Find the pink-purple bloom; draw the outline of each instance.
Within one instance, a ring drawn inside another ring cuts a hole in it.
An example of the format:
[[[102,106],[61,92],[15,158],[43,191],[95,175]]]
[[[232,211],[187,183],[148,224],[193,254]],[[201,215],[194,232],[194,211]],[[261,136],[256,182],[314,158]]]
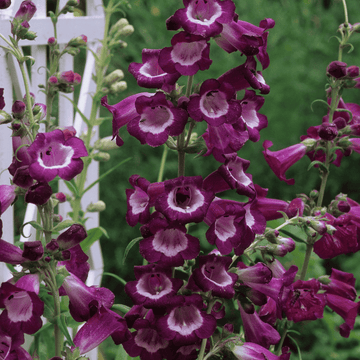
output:
[[[0,185],[0,216],[6,211],[8,207],[12,204],[16,197],[15,190],[16,186],[14,185]]]
[[[82,140],[76,137],[72,137],[66,140],[63,131],[57,129],[48,133],[39,133],[28,149],[28,152],[32,158],[32,162],[29,167],[29,174],[35,179],[42,182],[48,182],[52,180],[57,176],[65,180],[71,180],[83,170],[83,161],[80,159],[89,155]]]
[[[209,57],[210,46],[206,39],[199,35],[194,35],[183,32],[178,32],[171,40],[172,47],[166,47],[161,50],[159,58],[159,64],[163,71],[173,74],[177,72],[185,76],[195,75],[200,70],[207,70],[210,66],[212,62]]]
[[[215,36],[221,33],[223,27],[222,24],[230,22],[234,16],[235,4],[230,0],[221,1],[217,0],[183,0],[185,8],[177,10],[174,15],[169,18],[166,23],[168,30],[177,30],[182,27],[186,32],[205,37]]]
[[[162,145],[166,142],[169,136],[177,136],[182,133],[186,124],[188,117],[187,112],[183,109],[174,107],[172,103],[166,99],[164,93],[159,92],[150,97],[144,96],[138,97],[136,100],[135,105],[138,115],[129,121],[127,127],[129,134],[137,138],[142,144],[147,144],[153,147]]]

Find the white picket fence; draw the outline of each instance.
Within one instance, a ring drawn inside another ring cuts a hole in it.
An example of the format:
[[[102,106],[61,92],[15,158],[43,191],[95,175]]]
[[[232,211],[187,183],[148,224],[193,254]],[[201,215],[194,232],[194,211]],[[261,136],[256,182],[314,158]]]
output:
[[[22,41],[21,46],[31,46],[31,56],[36,60],[30,75],[30,91],[36,95],[36,102],[45,103],[45,94],[39,91],[38,84],[46,84],[46,50],[48,37],[53,36],[53,27],[50,19],[47,15],[46,0],[33,0],[37,8],[37,12],[30,22],[30,30],[36,32],[38,36],[34,41]],[[59,44],[65,44],[72,38],[84,34],[88,39],[88,47],[95,52],[100,43],[96,40],[102,39],[104,26],[104,14],[101,0],[86,0],[86,16],[76,17],[69,13],[60,17],[57,26]],[[20,71],[16,62],[12,56],[5,56],[5,52],[0,47],[0,66],[1,72],[0,87],[5,89],[4,93],[6,106],[4,110],[10,113],[13,101],[22,99],[25,93]],[[95,89],[95,84],[91,78],[95,63],[91,51],[87,51],[85,69],[82,78],[78,107],[86,116],[90,116],[91,104],[92,99],[90,95]],[[10,175],[6,169],[11,163],[13,154],[12,154],[11,131],[3,124],[0,129],[0,184],[10,184]],[[74,119],[74,109],[72,103],[60,96],[58,118],[60,127],[74,126],[78,136],[87,129],[78,113]],[[103,263],[99,241],[91,247],[89,255],[91,268],[87,282],[88,285],[100,285],[101,277],[103,270]],[[8,9],[0,10],[0,33],[7,38],[10,33],[10,21],[20,6],[22,0],[13,0],[11,5]],[[3,240],[13,243],[14,233],[14,218],[13,209],[11,206],[1,217],[4,225],[3,230]],[[85,194],[82,204],[84,210],[89,203],[98,201],[99,187],[96,185]],[[87,186],[99,177],[99,169],[97,161],[92,163],[88,171]],[[60,71],[73,70],[73,57],[67,54],[62,57],[60,65]],[[36,219],[36,208],[29,203],[23,223]],[[100,226],[98,213],[90,213],[87,228]],[[0,262],[0,283],[10,278],[10,273],[4,264]],[[24,228],[24,233],[30,238],[21,238],[22,241],[33,241],[34,230],[30,225]],[[71,209],[64,203],[60,208],[60,213],[66,220],[66,213]],[[98,359],[97,348],[87,354],[91,360]],[[58,191],[68,192],[66,186],[60,182]],[[60,9],[66,4],[66,0],[60,0]],[[98,134],[95,134],[93,141],[97,140]],[[0,39],[1,45],[6,45],[4,41]],[[16,96],[13,100],[13,88]],[[71,98],[73,94],[65,94]]]

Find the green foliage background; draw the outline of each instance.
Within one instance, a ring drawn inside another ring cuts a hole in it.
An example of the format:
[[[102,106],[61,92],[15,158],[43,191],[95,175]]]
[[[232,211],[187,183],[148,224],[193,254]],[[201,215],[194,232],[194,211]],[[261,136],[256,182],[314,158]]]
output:
[[[325,99],[326,67],[330,62],[337,59],[338,43],[334,36],[340,23],[345,22],[341,0],[234,0],[239,18],[257,25],[264,17],[273,18],[276,22],[275,28],[269,31],[268,50],[271,62],[269,68],[263,72],[264,78],[271,88],[261,112],[268,117],[269,127],[261,131],[261,140],[257,143],[248,142],[239,152],[239,156],[252,161],[248,172],[252,174],[254,182],[269,189],[268,197],[290,200],[300,193],[307,193],[320,185],[316,168],[307,172],[309,161],[307,157],[301,160],[288,171],[287,178],[294,177],[296,182],[293,187],[279,181],[267,165],[261,152],[263,140],[269,139],[274,143],[273,151],[298,143],[300,135],[306,134],[307,127],[319,124],[327,109],[322,105],[316,102],[311,111],[310,104],[316,99]],[[111,152],[112,160],[101,165],[101,171],[105,172],[115,163],[131,156],[132,160],[110,175],[101,185],[101,199],[107,203],[107,210],[101,214],[101,224],[109,233],[110,239],[102,238],[101,243],[105,264],[105,271],[114,273],[128,281],[133,279],[133,266],[142,264],[142,259],[138,252],[138,245],[132,248],[124,265],[123,263],[124,249],[131,240],[139,236],[138,227],[130,228],[125,221],[126,207],[125,189],[130,187],[127,179],[133,174],[138,174],[152,182],[156,181],[163,149],[141,146],[137,140],[129,136],[124,127],[120,132],[125,142],[124,146]],[[130,95],[145,90],[138,87],[135,80],[126,70],[131,62],[141,62],[141,49],[146,48],[162,48],[169,45],[174,32],[166,31],[165,20],[183,5],[180,0],[131,0],[131,9],[126,10],[126,16],[135,29],[135,33],[126,39],[128,46],[115,52],[109,71],[119,68],[125,70],[128,89],[116,97],[109,97],[109,103],[113,104]],[[296,326],[301,335],[291,334],[301,347],[303,360],[317,360],[330,359],[353,360],[360,358],[360,326],[356,326],[349,339],[342,339],[335,329],[344,321],[337,315],[326,311],[324,320]],[[339,192],[346,193],[355,200],[360,201],[359,189],[359,154],[343,159],[341,169],[332,166],[324,203],[328,204]],[[243,63],[245,59],[237,53],[227,54],[212,41],[210,57],[214,61],[209,70],[195,75],[195,84],[209,78],[216,78],[226,71]],[[312,259],[309,277],[316,277],[325,273],[330,274],[332,266],[351,272],[360,279],[359,255],[341,256],[331,261],[321,261],[314,255]],[[186,175],[207,175],[218,168],[219,164],[210,157],[195,158],[191,155],[187,156]],[[116,302],[131,305],[123,290],[123,285],[112,278],[105,276],[102,283],[116,293]],[[360,33],[352,39],[355,50],[349,55],[345,53],[343,59],[349,65],[360,65]],[[166,166],[165,179],[177,177],[177,156],[170,151]],[[360,21],[359,0],[348,0],[349,20],[352,24]],[[285,265],[297,264],[300,268],[304,250],[300,247],[286,259]],[[206,228],[196,224],[190,231],[201,240],[204,249],[211,250],[204,236]],[[345,102],[359,102],[360,94],[359,89],[344,92]],[[108,136],[112,133],[110,121],[101,127],[101,136]],[[293,353],[291,359],[297,359],[295,343],[287,342]],[[107,351],[108,358],[115,357],[116,349]],[[236,194],[226,193],[226,197],[238,198]],[[104,108],[101,116],[110,116]],[[120,17],[114,14],[113,23]],[[200,136],[203,130],[195,129]]]

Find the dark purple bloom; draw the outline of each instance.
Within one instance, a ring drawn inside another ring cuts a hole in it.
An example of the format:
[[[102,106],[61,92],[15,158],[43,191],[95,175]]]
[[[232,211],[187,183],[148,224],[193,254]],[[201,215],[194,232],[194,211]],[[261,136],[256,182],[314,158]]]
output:
[[[19,332],[30,334],[33,334],[42,327],[42,323],[41,316],[44,310],[44,304],[37,295],[39,292],[39,279],[38,275],[26,275],[21,278],[13,285],[8,282],[2,283],[0,290],[0,308],[5,308],[0,316],[0,322],[3,327],[7,329],[10,335],[13,335]]]
[[[285,174],[288,169],[295,163],[301,159],[307,152],[307,146],[302,143],[296,144],[284,149],[274,152],[268,150],[273,144],[271,141],[267,140],[263,144],[264,150],[263,152],[265,159],[277,177],[281,180],[286,182],[287,184],[292,185],[295,183],[295,179],[286,179]]]
[[[28,260],[22,256],[23,252],[21,249],[14,245],[4,240],[0,239],[0,261],[6,263],[14,265],[20,264]]]
[[[0,185],[0,217],[14,201],[16,197],[15,190],[16,186],[14,185]]]
[[[179,266],[183,265],[184,261],[196,258],[200,250],[200,244],[198,239],[190,235],[186,234],[186,229],[184,225],[171,223],[168,227],[163,228],[159,227],[153,236],[144,238],[139,244],[139,249],[142,256],[150,262],[158,262],[159,265],[170,266]]]
[[[80,84],[81,80],[81,76],[79,74],[75,73],[71,70],[67,71],[63,71],[59,76],[59,81],[68,85],[75,85]]]
[[[12,112],[14,117],[21,120],[25,113],[26,107],[25,103],[22,101],[15,101],[12,107]]]
[[[322,140],[330,141],[334,139],[335,139],[338,134],[338,129],[335,123],[326,123],[326,122],[321,124],[318,131],[320,138],[324,139]]]
[[[275,22],[271,19],[265,19],[260,22],[259,27],[241,20],[236,21],[234,20],[228,24],[224,24],[220,37],[215,38],[215,40],[219,46],[229,53],[238,50],[243,54],[247,56],[256,56],[262,65],[263,69],[265,69],[270,65],[269,57],[266,51],[268,34],[267,30],[275,26]]]
[[[203,82],[201,86],[199,95],[193,95],[188,104],[188,111],[190,116],[196,121],[200,121],[205,120],[208,124],[217,127],[225,122],[230,123],[237,121],[241,114],[241,107],[239,101],[233,99],[235,91],[232,86],[224,82],[222,83],[214,79],[208,79]]]
[[[60,234],[56,240],[59,246],[60,250],[67,250],[77,245],[87,237],[87,234],[85,229],[82,225],[78,224],[73,224],[64,232]]]
[[[347,64],[343,62],[339,61],[332,61],[328,66],[326,70],[327,74],[337,79],[342,78],[346,76],[346,72]]]
[[[37,180],[41,182],[48,182],[54,179],[57,175],[61,178],[68,181],[72,179],[82,171],[83,167],[83,161],[79,158],[88,156],[88,153],[82,140],[76,137],[72,137],[66,140],[63,131],[59,130],[55,130],[48,133],[38,133],[35,140],[28,149],[28,152],[32,158],[32,162],[29,168],[30,175]]]
[[[52,194],[52,190],[50,186],[47,182],[38,182],[35,184],[30,186],[27,191],[24,198],[25,202],[30,203],[37,205],[44,205],[50,198]]]
[[[181,75],[177,72],[170,74],[163,71],[160,67],[158,62],[161,49],[142,49],[142,63],[131,63],[128,69],[130,73],[134,76],[139,86],[147,88],[161,88],[165,91],[168,91],[175,86],[174,85],[178,79]]]
[[[43,257],[44,251],[41,241],[28,241],[24,243],[24,249],[22,255],[25,258],[31,261],[35,261],[39,260]]]
[[[177,10],[174,15],[169,18],[166,23],[168,30],[177,30],[182,27],[186,32],[205,37],[215,36],[221,33],[223,27],[222,24],[230,22],[234,16],[235,6],[233,2],[229,0],[222,1],[216,0],[183,0],[185,8]]]
[[[1,110],[5,107],[4,94],[3,96],[4,92],[4,88],[0,88],[0,110]],[[2,1],[4,2],[5,1],[5,2],[4,6],[6,4],[7,0],[3,0]],[[11,2],[10,0],[9,3],[9,7],[11,3]]]
[[[298,280],[293,284],[293,291],[291,291],[285,303],[283,309],[285,312],[287,319],[296,322],[308,320],[315,320],[323,317],[323,313],[326,303],[326,299],[324,294],[319,294],[318,292],[320,289],[320,284],[317,280],[314,279],[306,281]]]
[[[164,182],[165,188],[164,194],[160,195],[156,202],[155,207],[158,211],[165,215],[170,221],[177,221],[182,224],[185,224],[191,222],[201,222],[205,215],[210,204],[214,197],[214,193],[203,189],[202,186],[203,181],[201,176],[195,176],[191,177],[179,177],[175,179],[168,180]]]
[[[101,105],[105,107],[112,113],[113,117],[112,123],[113,133],[113,140],[116,136],[116,143],[118,146],[122,146],[124,142],[121,138],[118,133],[120,128],[126,125],[129,121],[138,116],[135,106],[135,102],[138,97],[143,96],[147,96],[149,97],[153,95],[152,93],[148,93],[144,92],[145,93],[140,93],[132,95],[124,99],[118,103],[114,105],[109,105],[107,102],[107,95],[101,99]]]
[[[290,357],[290,353],[286,354],[283,353],[280,357],[272,353],[260,345],[250,342],[246,342],[242,345],[237,345],[233,348],[232,352],[238,360],[265,360],[263,359],[270,360],[289,360]]]
[[[177,136],[182,133],[186,124],[188,117],[187,112],[183,109],[174,107],[172,103],[167,100],[164,93],[159,92],[151,97],[143,96],[137,98],[135,104],[136,110],[139,115],[129,121],[127,128],[130,135],[134,136],[143,144],[147,143],[149,145],[154,147],[159,146],[165,143],[169,136]]]
[[[11,0],[1,0],[0,3],[0,8],[1,10],[4,9],[8,8],[11,4]],[[0,105],[0,110],[2,109]]]
[[[65,278],[63,284],[63,288],[68,296],[70,301],[69,305],[69,309],[72,316],[76,321],[81,322],[86,321],[99,312],[102,307],[110,309],[113,304],[115,296],[111,291],[106,288],[99,288],[95,286],[89,287],[85,285],[85,283],[73,274],[71,274]]]
[[[203,301],[200,295],[195,294],[187,297],[182,296],[182,304],[172,308],[166,316],[159,319],[158,326],[161,336],[166,340],[172,340],[175,345],[180,345],[191,344],[201,339],[209,338],[215,330],[216,326],[216,321],[214,317],[202,310],[203,306]]]
[[[356,280],[353,274],[344,272],[333,268],[331,274],[329,278],[332,281],[328,284],[321,284],[321,288],[326,291],[327,294],[332,294],[342,296],[342,297],[353,301],[356,299],[356,295],[355,282]]]
[[[274,345],[279,342],[281,337],[279,333],[269,324],[262,321],[256,311],[249,313],[245,311],[241,305],[241,301],[238,301],[239,307],[245,335],[245,341],[255,343],[264,347],[268,349],[270,345]]]
[[[205,155],[206,156],[212,154],[217,161],[221,162],[225,162],[224,154],[230,154],[236,152],[241,149],[249,138],[249,136],[246,130],[242,128],[237,124],[230,124],[224,123],[221,125],[216,127],[208,125],[206,132],[202,135],[205,141],[208,150]]]
[[[347,67],[346,72],[346,76],[351,78],[355,78],[359,76],[360,70],[358,66],[353,66],[355,65]]]
[[[231,299],[235,294],[234,285],[237,280],[237,275],[233,273],[228,273],[227,271],[232,261],[231,257],[224,257],[213,254],[205,256],[199,256],[199,267],[194,270],[192,274],[193,279],[198,287],[204,292],[211,291],[213,296]]]
[[[263,97],[255,94],[255,91],[250,90],[246,90],[244,98],[241,100],[242,112],[240,119],[245,123],[249,136],[249,140],[255,142],[259,141],[260,137],[259,131],[268,126],[268,122],[267,117],[262,114],[257,113],[263,105],[265,100]]]
[[[177,72],[185,76],[195,75],[200,70],[207,70],[210,66],[212,62],[209,57],[210,46],[206,39],[199,35],[192,35],[185,32],[175,34],[171,41],[172,47],[167,47],[161,50],[159,58],[159,64],[163,71],[173,74]]]
[[[18,22],[21,23],[24,21],[30,21],[31,19],[34,15],[36,11],[37,10],[35,4],[32,2],[27,0],[22,2],[17,12],[16,13],[14,18],[17,19]]]
[[[102,306],[99,311],[94,314],[77,333],[73,341],[76,347],[80,348],[80,354],[84,354],[95,348],[107,338],[111,336],[115,344],[118,345],[126,341],[130,338],[130,333],[123,318],[116,313]]]
[[[172,274],[171,268],[164,268],[160,266],[151,264],[144,266],[135,266],[134,271],[137,281],[131,281],[126,284],[125,291],[130,297],[134,304],[144,306],[145,308],[164,307],[174,303],[178,297],[174,297],[183,284],[183,280],[171,278]]]

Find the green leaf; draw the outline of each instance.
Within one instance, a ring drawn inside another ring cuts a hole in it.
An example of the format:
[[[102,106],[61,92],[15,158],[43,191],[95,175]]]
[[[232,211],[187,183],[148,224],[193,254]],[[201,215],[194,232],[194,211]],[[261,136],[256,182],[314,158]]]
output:
[[[298,344],[295,339],[294,339],[289,335],[288,334],[288,338],[291,339],[297,348],[299,359],[300,360],[302,360],[301,351]]]
[[[75,346],[70,335],[68,331],[66,322],[64,313],[61,313],[60,316],[57,316],[56,321],[59,328],[63,334],[72,346]]]
[[[79,114],[84,122],[85,122],[88,127],[91,127],[91,125],[89,121],[86,117],[80,110],[77,105],[77,103],[68,97],[62,94],[61,95],[70,101],[73,105],[75,109]]]
[[[111,308],[113,310],[117,310],[125,314],[129,311],[130,311],[131,307],[121,304],[113,304]]]
[[[319,102],[325,104],[327,108],[330,108],[329,104],[324,100],[320,99],[318,99],[314,100],[311,104],[311,106],[310,106],[312,111],[314,111],[313,108],[313,104],[317,102]]]
[[[132,247],[138,242],[144,238],[140,237],[137,237],[139,238],[136,238],[130,241],[130,242],[127,246],[124,252],[123,261],[122,260],[122,265],[124,265],[128,254]]]
[[[6,264],[6,265],[10,272],[14,273],[18,272],[13,265],[9,264]]]
[[[119,345],[116,353],[115,360],[135,360],[140,358],[138,357],[134,358],[130,357],[131,356],[127,354],[122,345]]]
[[[298,242],[305,243],[306,245],[306,241],[302,239],[296,235],[295,235],[292,233],[286,230],[282,229],[280,229],[279,232],[280,232],[287,236],[292,238],[295,242]]]
[[[323,171],[328,172],[329,172],[328,168],[320,161],[316,160],[312,162],[309,165],[307,170],[309,171],[313,166],[318,165],[319,165],[319,166]]]
[[[72,225],[76,224],[76,222],[72,220],[64,220],[55,226],[52,230],[54,232],[58,232],[62,230],[71,226]]]
[[[131,157],[130,157],[117,164],[112,168],[103,174],[96,180],[85,189],[82,193],[82,195],[83,195],[95,185],[99,182],[116,169],[120,166],[122,165],[131,159]]]
[[[22,236],[26,237],[23,232],[24,227],[29,224],[37,230],[43,231],[44,230],[42,226],[38,223],[35,221],[30,221],[22,225],[20,229],[20,234],[21,232]]]
[[[79,196],[79,191],[77,186],[73,178],[72,180],[68,181],[64,181],[65,184],[71,192],[73,194],[77,197]]]
[[[89,250],[93,243],[97,241],[103,235],[108,238],[110,238],[109,237],[106,231],[103,227],[96,227],[98,228],[94,228],[87,230],[87,235],[88,235],[80,244],[83,251],[86,252]]]
[[[112,273],[104,272],[103,275],[107,275],[115,278],[116,279],[125,286],[127,282],[122,278],[117,275]]]

